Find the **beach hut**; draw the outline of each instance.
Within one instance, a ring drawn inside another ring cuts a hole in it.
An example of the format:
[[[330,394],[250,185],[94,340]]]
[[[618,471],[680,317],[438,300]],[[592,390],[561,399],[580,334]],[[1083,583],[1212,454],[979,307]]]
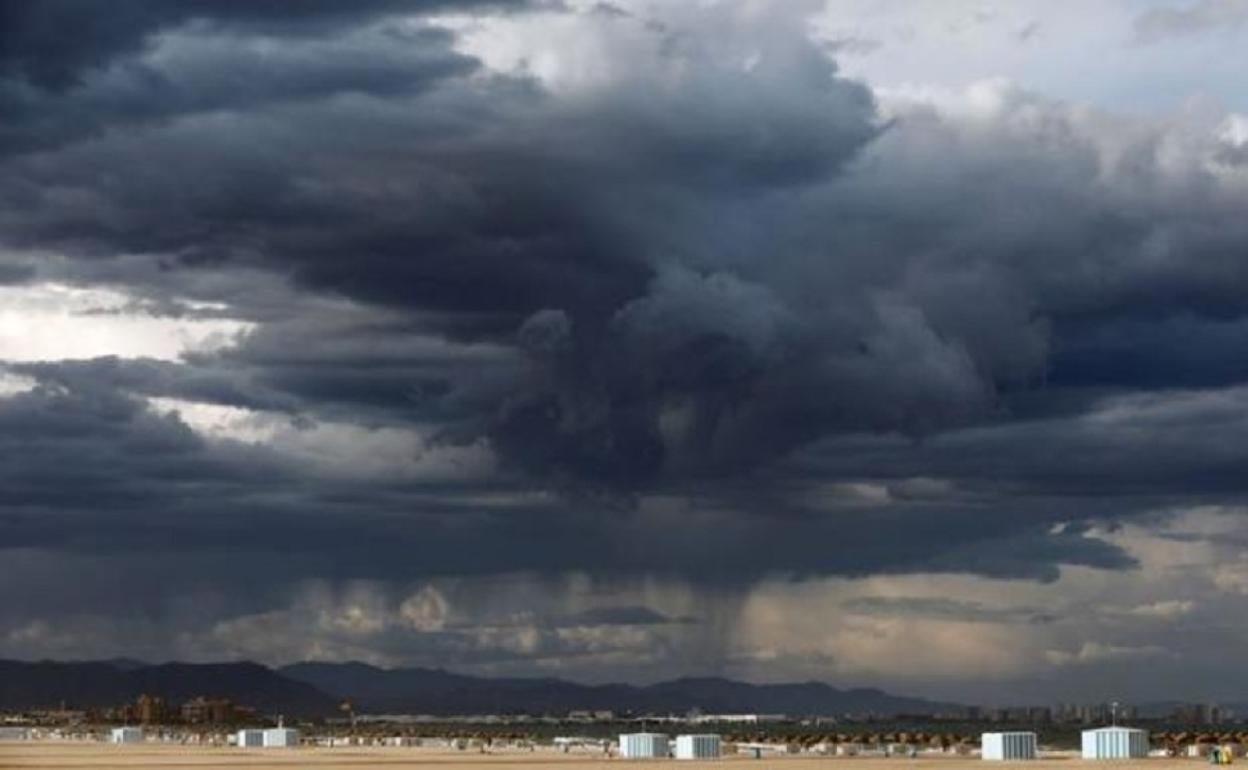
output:
[[[700,735],[678,735],[675,744],[675,759],[718,759],[721,754],[721,737],[716,734],[702,734]]]
[[[1139,758],[1147,757],[1149,750],[1149,739],[1146,731],[1122,726],[1111,726],[1082,731],[1082,758],[1091,760]]]
[[[297,747],[299,744],[299,732],[293,729],[282,727],[267,729],[263,731],[263,739],[262,746],[268,748],[286,748]]]
[[[1037,738],[1035,732],[991,732],[982,734],[981,739],[982,750],[981,755],[983,760],[1028,760],[1035,759],[1037,755]]]
[[[259,729],[241,729],[236,734],[236,746],[245,748],[264,746],[264,731]]]
[[[620,756],[629,759],[642,759],[665,758],[669,756],[671,749],[670,739],[667,734],[655,733],[620,734]]]
[[[144,739],[143,728],[126,726],[114,728],[111,732],[110,737],[110,743],[121,744],[141,743]]]

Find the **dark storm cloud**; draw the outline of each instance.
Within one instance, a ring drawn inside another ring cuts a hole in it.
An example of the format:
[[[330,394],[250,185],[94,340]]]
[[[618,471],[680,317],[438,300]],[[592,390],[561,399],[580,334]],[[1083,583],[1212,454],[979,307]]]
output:
[[[38,151],[128,127],[175,119],[191,114],[230,111],[274,104],[291,104],[349,94],[396,95],[419,92],[443,78],[472,72],[476,62],[450,50],[451,35],[438,29],[360,29],[352,47],[334,38],[314,40],[275,49],[268,38],[240,39],[238,45],[223,46],[221,40],[194,33],[176,44],[161,67],[141,61],[127,62],[90,75],[85,85],[67,92],[41,90],[21,81],[0,79],[0,101],[7,118],[0,132],[0,154]]]
[[[88,360],[50,363],[38,362],[8,365],[7,370],[35,378],[46,386],[60,387],[70,392],[98,389],[119,394],[126,393],[142,396],[170,397],[223,405],[288,413],[294,411],[298,403],[289,396],[257,387],[244,375],[221,367],[204,368],[179,363],[109,357]]]
[[[205,441],[175,417],[159,415],[116,386],[134,387],[136,372],[121,376],[107,361],[89,365],[63,365],[61,373],[43,365],[21,368],[47,384],[2,401],[0,432],[9,461],[0,474],[7,548],[56,548],[83,554],[220,553],[247,575],[276,564],[287,578],[331,577],[400,580],[435,574],[584,571],[622,575],[645,573],[740,584],[767,573],[867,575],[874,572],[937,569],[1051,580],[1056,562],[1116,567],[1130,563],[1115,548],[1077,533],[1045,530],[1065,513],[1040,506],[987,520],[977,507],[918,503],[904,509],[844,511],[832,517],[810,510],[755,510],[747,497],[742,508],[658,504],[638,517],[609,512],[592,499],[533,499],[525,478],[384,480],[331,473],[268,448],[235,442]],[[485,506],[475,497],[492,492],[501,498]],[[955,544],[952,551],[932,551],[933,541]],[[854,544],[850,551],[827,549],[833,543]]]
[[[20,182],[12,187],[14,242],[93,254],[164,251],[183,264],[247,263],[276,267],[311,287],[347,293],[361,300],[445,312],[466,329],[507,341],[535,312],[562,312],[570,319],[568,353],[528,389],[522,385],[486,428],[519,465],[537,473],[565,473],[614,484],[648,480],[663,466],[665,450],[657,429],[667,385],[655,376],[663,358],[632,369],[641,358],[603,354],[612,345],[646,354],[645,325],[674,303],[691,302],[706,310],[662,355],[682,356],[681,346],[703,348],[673,386],[676,397],[738,382],[738,391],[772,361],[749,362],[749,341],[707,336],[732,303],[770,290],[728,277],[654,278],[654,264],[695,246],[686,226],[772,196],[786,197],[834,174],[877,130],[868,91],[838,78],[830,62],[810,45],[793,49],[773,42],[763,65],[746,75],[718,60],[702,40],[681,40],[661,56],[687,62],[689,72],[668,95],[634,91],[627,82],[585,103],[562,103],[520,81],[448,82],[430,92],[387,101],[369,97],[349,111],[334,101],[305,106],[268,105],[256,115],[216,116],[138,135],[115,133],[83,150],[67,149],[63,163],[16,159]],[[124,180],[106,192],[95,185],[104,167],[150,168],[145,180]],[[45,206],[54,189],[79,188],[85,207]],[[796,371],[774,386],[781,399],[804,387],[805,373]],[[672,230],[651,228],[664,209],[683,213]],[[963,398],[940,387],[917,397],[935,404]],[[803,439],[797,435],[759,444],[759,452],[781,450]],[[710,432],[723,405],[711,404],[698,418]],[[777,330],[773,336],[791,336],[795,351],[809,332]],[[858,356],[860,340],[840,341],[850,357]],[[884,357],[907,354],[888,341]],[[753,462],[714,458],[711,465]],[[753,420],[771,420],[764,406]],[[647,285],[664,294],[646,298]],[[251,137],[240,153],[239,136]]]
[[[383,15],[424,13],[434,11],[524,5],[522,0],[362,0],[345,4],[331,0],[314,0],[296,3],[267,0],[239,3],[221,3],[208,0],[117,0],[104,13],[93,0],[46,0],[34,3],[14,0],[0,2],[0,76],[22,80],[40,89],[63,91],[80,84],[86,72],[105,67],[116,59],[139,53],[155,34],[192,22],[201,22],[221,32],[258,31],[268,35],[324,35]]]
[[[1121,568],[1131,561],[1103,542],[1038,526],[1060,512],[1048,506],[1012,507],[1008,516],[979,507],[920,504],[899,511],[861,510],[832,515],[812,510],[784,513],[744,498],[739,510],[658,507],[627,517],[587,502],[530,499],[525,480],[401,483],[343,479],[261,448],[204,441],[174,419],[157,417],[112,386],[141,389],[136,377],[108,379],[116,362],[64,366],[72,375],[46,365],[23,368],[49,385],[10,400],[0,419],[6,463],[0,473],[6,554],[75,565],[41,579],[41,600],[33,605],[26,598],[5,602],[10,618],[40,617],[75,640],[39,636],[33,643],[47,650],[150,650],[168,656],[167,626],[204,637],[197,655],[276,655],[283,661],[305,654],[309,632],[340,658],[377,654],[424,663],[487,666],[544,658],[571,661],[621,641],[617,624],[650,628],[670,622],[653,611],[591,610],[576,615],[539,617],[522,626],[383,635],[362,641],[309,630],[316,614],[269,622],[262,613],[287,601],[291,585],[313,578],[332,582],[372,578],[388,584],[430,577],[525,572],[556,575],[569,570],[605,575],[663,574],[742,590],[761,573],[862,575],[932,569],[1047,580],[1056,578],[1055,563]],[[153,626],[108,623],[84,627],[81,608],[90,596],[92,612],[141,609]],[[562,637],[560,628],[600,628],[601,644]],[[5,558],[11,575],[34,575],[26,560]],[[658,640],[646,638],[644,654],[673,657]],[[81,574],[109,574],[110,578],[83,591]],[[714,655],[685,652],[696,666],[713,665]],[[494,505],[479,502],[490,491],[504,496]]]
[[[951,486],[947,497],[973,503],[979,495],[1019,498],[1054,496],[1049,504],[1054,515],[1068,514],[1073,519],[1119,516],[1137,506],[1162,507],[1188,501],[1242,500],[1248,489],[1238,468],[1244,460],[1237,439],[1247,427],[1241,413],[1248,395],[1242,385],[1227,389],[1169,390],[1147,394],[1105,395],[1079,407],[1076,414],[1055,415],[951,432],[918,444],[893,438],[869,437],[830,439],[795,458],[797,478],[820,477],[874,479],[882,483],[928,476],[944,480]]]
[[[1239,357],[1226,355],[1226,351],[1240,348],[1248,343],[1248,329],[1245,319],[1203,318],[1185,314],[1170,317],[1121,317],[1105,321],[1086,323],[1074,321],[1070,329],[1059,332],[1064,342],[1052,360],[1049,384],[1084,387],[1143,387],[1147,388],[1228,386],[1248,380],[1248,363]]]
[[[281,479],[285,474],[273,463],[258,463],[245,449],[237,457],[213,453],[185,424],[150,412],[140,400],[105,385],[92,385],[74,391],[54,383],[0,401],[0,437],[10,461],[6,463],[3,507],[17,516],[6,529],[6,546],[17,547],[36,545],[48,538],[62,542],[89,542],[108,529],[108,520],[146,520],[182,491],[216,483],[254,484],[265,478]],[[59,526],[78,524],[58,536],[50,534]]]
[[[1228,174],[1227,145],[1205,147],[1175,126],[1127,126],[1008,88],[988,94],[982,116],[914,108],[887,115],[864,86],[847,80],[793,18],[743,26],[728,7],[692,9],[661,25],[597,10],[581,21],[626,36],[628,66],[591,87],[559,89],[523,75],[497,75],[459,50],[453,34],[421,23],[399,29],[379,19],[434,4],[307,4],[307,17],[286,19],[287,4],[240,4],[193,25],[204,4],[134,4],[78,42],[64,52],[7,43],[1,98],[18,107],[0,177],[0,232],[8,249],[64,255],[60,279],[118,285],[155,300],[144,312],[175,313],[177,296],[230,303],[221,313],[259,324],[238,346],[173,362],[107,359],[10,365],[40,387],[0,400],[4,546],[135,557],[150,549],[218,556],[234,575],[409,580],[429,575],[588,572],[612,575],[669,574],[706,584],[744,586],[764,575],[866,575],[934,570],[1053,581],[1063,563],[1124,570],[1135,563],[1124,551],[1068,523],[1120,518],[1181,500],[1243,494],[1239,391],[1172,391],[1240,383],[1243,373],[1228,355],[1248,309],[1247,225]],[[209,438],[145,405],[149,396],[258,410],[301,431],[420,432],[426,443],[316,465],[296,448]],[[498,468],[410,477],[369,464],[396,458],[415,474],[426,454],[488,446]],[[10,17],[30,26],[71,5],[4,5]],[[1172,145],[1208,149],[1174,163]]]

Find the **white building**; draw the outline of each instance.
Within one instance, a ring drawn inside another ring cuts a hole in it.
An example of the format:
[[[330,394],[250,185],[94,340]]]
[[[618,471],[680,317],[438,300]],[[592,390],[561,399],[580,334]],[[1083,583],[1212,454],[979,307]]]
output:
[[[1143,730],[1118,726],[1112,726],[1082,731],[1082,758],[1087,759],[1119,759],[1148,757],[1149,741],[1147,732]]]
[[[981,739],[982,750],[981,755],[983,760],[1028,760],[1035,759],[1037,755],[1037,735],[1033,732],[991,732],[982,734]]]
[[[30,733],[28,729],[24,727],[0,726],[0,740],[30,740]]]
[[[237,732],[236,737],[236,746],[247,748],[254,747],[261,747],[265,745],[264,737],[266,731],[258,729],[242,729]]]
[[[279,727],[277,728],[267,729],[263,731],[263,746],[267,748],[283,748],[298,747],[300,739],[298,731],[290,728]]]
[[[110,736],[110,742],[118,744],[141,743],[144,739],[144,734],[142,728],[136,727],[119,727],[112,730]]]
[[[620,734],[620,756],[627,759],[667,758],[671,751],[671,743],[667,734],[655,733]]]
[[[691,718],[687,721],[697,724],[720,723],[753,724],[763,724],[783,722],[787,716],[783,714],[701,714]]]
[[[721,737],[716,734],[699,734],[697,735],[679,735],[675,742],[675,759],[718,759],[721,755]]]

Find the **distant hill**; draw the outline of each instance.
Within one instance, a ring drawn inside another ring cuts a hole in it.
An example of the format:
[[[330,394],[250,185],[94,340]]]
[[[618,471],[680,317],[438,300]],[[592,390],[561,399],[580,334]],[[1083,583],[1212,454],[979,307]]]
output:
[[[146,667],[153,665],[151,663],[129,658],[121,657],[101,661],[123,671],[134,670]]]
[[[758,713],[815,714],[871,713],[883,715],[926,714],[957,709],[957,705],[889,694],[875,689],[839,689],[820,683],[756,685],[719,678],[684,678],[647,686],[621,685],[584,685],[551,678],[481,678],[422,668],[384,669],[360,663],[303,663],[279,668],[279,673],[354,702],[357,711],[371,713],[471,714],[490,713],[562,713],[570,710],[587,709],[680,714],[696,708],[708,713]]]
[[[788,715],[866,713],[883,715],[926,714],[957,709],[956,705],[893,695],[874,689],[839,689],[820,683],[756,685],[719,678],[684,678],[647,686],[618,684],[585,685],[552,678],[483,678],[423,668],[384,669],[360,663],[301,663],[274,670],[252,662],[203,664],[169,663],[154,665],[124,659],[92,662],[34,662],[0,661],[0,709],[55,707],[62,703],[75,708],[112,706],[131,701],[144,692],[177,703],[197,696],[222,697],[271,715],[302,716],[334,716],[342,699],[351,698],[358,712],[454,715],[494,713],[560,714],[582,709],[681,714],[697,708],[708,713],[783,713]]]
[[[178,703],[199,696],[228,698],[238,704],[256,708],[262,713],[295,716],[329,715],[336,711],[337,700],[309,684],[283,676],[264,666],[248,662],[207,664],[170,663],[158,665],[141,664],[134,661],[74,662],[34,662],[0,661],[0,708],[15,709],[59,706],[62,702],[76,708],[112,706],[133,700],[144,692]]]

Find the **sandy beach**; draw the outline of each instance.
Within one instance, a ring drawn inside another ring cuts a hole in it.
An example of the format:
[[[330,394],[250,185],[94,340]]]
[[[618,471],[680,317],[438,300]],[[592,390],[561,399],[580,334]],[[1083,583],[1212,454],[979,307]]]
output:
[[[780,767],[792,770],[835,767],[841,770],[967,770],[985,766],[979,758],[934,756],[913,759],[801,756],[771,756],[756,760],[740,754],[715,761],[678,762],[674,760],[636,761],[600,757],[588,752],[564,754],[549,748],[483,754],[428,748],[305,748],[286,750],[274,750],[155,745],[124,746],[104,744],[63,742],[33,742],[25,743],[0,743],[0,768],[42,770],[158,770],[164,768],[199,770],[228,770],[232,768],[313,768],[317,770],[343,770],[372,767],[400,770],[407,768],[449,768],[462,769],[554,766],[567,770],[638,765],[659,765],[707,768],[744,765],[760,769]],[[1116,770],[1190,768],[1201,761],[1156,758],[1108,763]],[[1030,770],[1048,770],[1086,765],[1080,760],[1068,756],[1021,763],[995,763],[1013,766],[1024,764]]]

